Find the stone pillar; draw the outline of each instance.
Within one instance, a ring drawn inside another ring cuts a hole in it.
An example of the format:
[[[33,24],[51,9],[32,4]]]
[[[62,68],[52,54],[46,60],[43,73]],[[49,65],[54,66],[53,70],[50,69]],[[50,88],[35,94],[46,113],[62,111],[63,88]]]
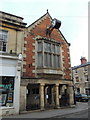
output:
[[[69,98],[69,102],[70,106],[74,105],[74,91],[73,86],[68,86],[68,90]]]
[[[39,88],[40,94],[40,106],[41,110],[44,110],[44,84],[40,84],[40,90]]]
[[[47,106],[47,92],[48,86],[46,86],[45,89],[45,106]]]
[[[20,110],[20,89],[21,75],[21,60],[19,59],[17,63],[16,72],[15,82],[14,91],[14,102],[15,114],[18,114]]]
[[[52,93],[51,91],[52,97],[51,95],[52,99],[52,103],[54,106],[54,92],[53,85],[51,89]]]
[[[20,89],[20,111],[26,111],[26,98],[27,86],[21,86]]]
[[[60,104],[59,106],[59,84],[56,84],[55,86],[56,98],[56,106],[54,107],[59,108]]]

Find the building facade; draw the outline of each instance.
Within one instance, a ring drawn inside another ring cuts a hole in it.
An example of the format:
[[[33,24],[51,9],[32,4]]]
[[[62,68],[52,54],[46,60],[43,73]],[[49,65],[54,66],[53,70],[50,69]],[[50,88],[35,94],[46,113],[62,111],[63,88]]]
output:
[[[3,115],[17,114],[19,113],[19,109],[20,103],[19,105],[20,93],[20,82],[21,76],[22,58],[22,51],[24,40],[24,34],[23,30],[24,30],[26,24],[22,22],[23,18],[7,13],[3,12],[0,11],[0,116]]]
[[[70,56],[69,47],[70,44],[68,43],[59,29],[53,29],[51,33],[49,34],[48,35],[47,30],[51,23],[52,19],[50,15],[47,10],[47,13],[40,18],[36,21],[26,28],[25,33],[24,45],[23,64],[22,77],[21,81],[20,94],[20,109],[21,111],[26,110],[30,110],[39,109],[43,110],[49,108],[58,108],[62,106],[71,105],[75,104],[74,103],[73,94],[73,84],[71,70]]]
[[[81,57],[81,65],[76,66],[72,68],[73,74],[74,83],[75,89],[75,93],[77,94],[78,93],[90,95],[90,74],[89,76],[90,68],[90,62],[87,62],[86,58],[85,57]]]

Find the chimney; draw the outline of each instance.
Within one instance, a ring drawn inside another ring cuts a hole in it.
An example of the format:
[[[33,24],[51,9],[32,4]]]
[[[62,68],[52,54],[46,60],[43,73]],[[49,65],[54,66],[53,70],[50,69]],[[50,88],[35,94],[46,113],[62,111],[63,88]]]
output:
[[[80,61],[81,59],[81,64],[86,64],[87,61],[85,57],[81,57]]]

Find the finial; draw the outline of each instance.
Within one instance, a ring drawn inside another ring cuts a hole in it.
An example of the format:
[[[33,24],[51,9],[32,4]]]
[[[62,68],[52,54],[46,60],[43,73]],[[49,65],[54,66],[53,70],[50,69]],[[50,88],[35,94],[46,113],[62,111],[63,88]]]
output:
[[[47,12],[48,14],[48,10],[47,8]]]

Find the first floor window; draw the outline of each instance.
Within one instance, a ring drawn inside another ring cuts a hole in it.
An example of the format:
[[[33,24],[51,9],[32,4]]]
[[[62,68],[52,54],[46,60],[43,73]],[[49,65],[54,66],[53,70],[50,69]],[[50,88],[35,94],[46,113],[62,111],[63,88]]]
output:
[[[58,43],[54,43],[49,41],[50,42],[43,40],[40,41],[39,39],[38,44],[38,67],[43,67],[41,66],[48,68],[56,68],[54,69],[59,68],[60,68],[60,45]]]
[[[7,42],[8,36],[8,32],[3,30],[0,30],[0,51],[6,52],[7,50]]]
[[[7,76],[3,77],[5,76],[1,77],[0,84],[0,106],[8,106],[9,107],[13,106],[13,102],[14,90],[14,77],[5,77]]]
[[[42,53],[40,51],[38,54],[38,66],[41,67],[42,65]]]

